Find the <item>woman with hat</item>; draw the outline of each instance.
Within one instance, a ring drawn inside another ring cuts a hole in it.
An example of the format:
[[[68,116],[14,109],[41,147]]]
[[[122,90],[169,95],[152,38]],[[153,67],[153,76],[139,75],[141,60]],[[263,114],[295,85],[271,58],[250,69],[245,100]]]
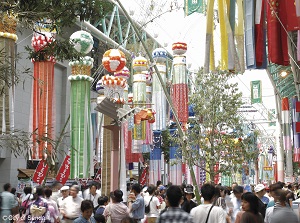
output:
[[[184,190],[185,198],[184,196],[184,201],[181,206],[181,210],[182,209],[188,213],[190,213],[191,209],[197,206],[197,204],[193,201],[191,200],[196,196],[194,195],[193,186],[191,185],[187,185],[185,189]]]
[[[122,204],[123,198],[123,193],[121,190],[117,189],[111,193],[111,201],[113,201],[106,206],[105,205],[105,209],[103,213],[107,220],[110,216],[112,223],[120,223],[123,218],[129,216],[129,210],[127,206],[123,203]]]

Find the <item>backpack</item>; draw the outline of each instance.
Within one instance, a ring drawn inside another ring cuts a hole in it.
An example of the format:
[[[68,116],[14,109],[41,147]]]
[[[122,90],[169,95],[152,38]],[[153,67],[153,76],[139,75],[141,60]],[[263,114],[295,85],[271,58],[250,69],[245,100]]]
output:
[[[150,211],[150,204],[154,195],[153,195],[150,200],[148,204],[149,205],[145,205],[145,214],[148,214]]]

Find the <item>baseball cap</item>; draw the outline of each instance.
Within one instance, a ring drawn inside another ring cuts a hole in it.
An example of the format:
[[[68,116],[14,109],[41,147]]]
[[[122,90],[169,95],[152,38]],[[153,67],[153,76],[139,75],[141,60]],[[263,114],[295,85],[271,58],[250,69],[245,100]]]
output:
[[[266,188],[265,187],[263,184],[259,184],[255,186],[254,190],[256,193],[261,191]]]
[[[166,187],[162,185],[159,187],[160,192],[162,190],[166,190]]]

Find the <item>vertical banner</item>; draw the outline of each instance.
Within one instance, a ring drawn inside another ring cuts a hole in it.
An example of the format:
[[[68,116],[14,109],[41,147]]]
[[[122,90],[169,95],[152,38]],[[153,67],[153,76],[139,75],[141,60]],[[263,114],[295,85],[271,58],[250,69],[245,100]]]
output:
[[[255,81],[251,81],[251,104],[258,103],[262,103],[262,94],[261,81],[259,80]]]
[[[42,160],[41,160],[36,168],[36,170],[35,171],[32,179],[35,183],[42,184],[46,176],[48,169],[48,165],[46,161]]]
[[[70,174],[70,164],[71,160],[70,159],[70,155],[67,155],[64,160],[62,164],[56,177],[56,180],[60,182],[60,183],[64,185],[68,179]]]
[[[185,16],[186,16],[190,15],[195,12],[202,13],[204,12],[204,9],[203,0],[185,0],[185,8],[184,6]]]

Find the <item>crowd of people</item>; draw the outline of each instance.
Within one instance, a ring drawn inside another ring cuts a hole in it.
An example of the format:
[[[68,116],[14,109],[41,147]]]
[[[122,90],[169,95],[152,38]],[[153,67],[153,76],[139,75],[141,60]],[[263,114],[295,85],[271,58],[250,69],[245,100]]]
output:
[[[280,223],[284,222],[293,223],[299,222],[298,217],[292,208],[292,202],[298,198],[300,204],[300,192],[298,184],[286,184],[279,182],[267,186],[260,184],[247,189],[234,183],[231,188],[211,183],[202,184],[200,191],[201,201],[196,201],[194,187],[190,185],[183,185],[179,186],[170,184],[164,187],[159,180],[156,185],[141,186],[137,183],[131,184],[126,196],[120,189],[113,190],[109,195],[101,195],[97,183],[91,183],[87,189],[81,191],[79,186],[75,184],[71,186],[63,186],[58,182],[54,182],[51,187],[25,187],[22,196],[17,196],[13,187],[8,183],[4,185],[1,195],[1,222],[13,222],[20,223],[24,222],[37,223],[68,223],[72,222],[79,223]]]

